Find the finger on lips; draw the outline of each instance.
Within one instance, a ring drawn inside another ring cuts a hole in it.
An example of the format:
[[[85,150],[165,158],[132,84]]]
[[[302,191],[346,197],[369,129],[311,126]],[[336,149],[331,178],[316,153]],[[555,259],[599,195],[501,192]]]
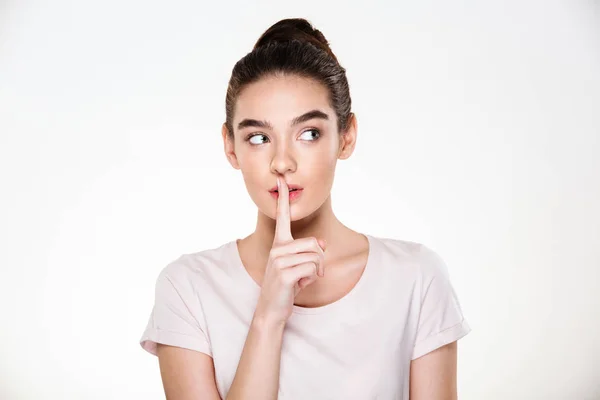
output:
[[[291,222],[288,185],[283,177],[277,177],[278,197],[277,201],[276,222],[274,244],[279,245],[279,248],[275,248],[271,255],[273,257],[282,256],[289,253],[310,252],[316,252],[319,256],[319,262],[315,263],[316,269],[316,274],[321,277],[324,276],[324,254],[327,244],[325,240],[321,239],[316,239],[316,247],[314,238],[307,238],[295,241],[292,236],[291,229]],[[309,281],[304,281],[304,286],[315,279],[311,277]],[[283,246],[287,243],[294,248]]]
[[[277,177],[278,195],[276,218],[275,241],[277,243],[285,243],[293,240],[291,233],[291,224],[289,204],[289,194],[287,185],[284,179]]]

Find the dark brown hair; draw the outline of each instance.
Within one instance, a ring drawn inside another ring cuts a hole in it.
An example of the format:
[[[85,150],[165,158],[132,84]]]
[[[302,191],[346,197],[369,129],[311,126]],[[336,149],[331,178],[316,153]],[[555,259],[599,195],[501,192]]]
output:
[[[317,30],[305,19],[283,19],[273,25],[262,34],[254,46],[253,50],[236,63],[233,69],[227,90],[226,99],[226,125],[229,137],[233,137],[233,114],[236,100],[244,87],[266,76],[278,74],[292,74],[314,79],[324,85],[328,90],[330,103],[336,114],[338,130],[341,132],[346,130],[351,113],[351,101],[345,69],[340,65],[323,34]]]

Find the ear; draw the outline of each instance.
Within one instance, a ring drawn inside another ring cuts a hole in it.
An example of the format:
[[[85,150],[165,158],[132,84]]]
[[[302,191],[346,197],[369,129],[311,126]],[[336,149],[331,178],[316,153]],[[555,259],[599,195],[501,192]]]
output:
[[[229,136],[227,127],[225,122],[222,126],[222,135],[224,146],[224,151],[227,159],[234,169],[240,169],[236,154],[235,155],[234,139],[233,135]]]
[[[341,161],[342,160],[349,158],[352,154],[355,148],[356,143],[357,139],[357,121],[355,113],[350,113],[348,121],[347,128],[344,132],[340,134],[340,144],[339,148],[338,157]]]

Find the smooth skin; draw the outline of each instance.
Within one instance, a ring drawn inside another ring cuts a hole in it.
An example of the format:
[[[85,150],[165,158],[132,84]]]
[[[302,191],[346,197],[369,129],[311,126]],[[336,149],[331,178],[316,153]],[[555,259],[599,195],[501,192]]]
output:
[[[333,111],[330,106],[326,89],[312,80],[294,76],[261,79],[250,85],[241,93],[236,105],[234,125],[235,139],[230,139],[224,126],[223,137],[227,157],[234,168],[241,170],[249,193],[259,209],[257,228],[253,234],[237,243],[241,253],[248,252],[261,255],[261,262],[253,266],[245,265],[250,273],[261,286],[261,292],[236,373],[226,399],[276,399],[279,382],[279,371],[283,330],[295,302],[312,306],[329,302],[347,292],[360,277],[363,251],[355,255],[349,253],[350,249],[364,248],[363,237],[343,225],[333,214],[329,195],[337,160],[349,157],[356,143],[357,125],[353,115],[347,132],[338,133]],[[157,350],[165,394],[168,400],[221,400],[216,385],[214,368],[211,356],[191,350],[159,344]],[[411,362],[410,400],[456,400],[456,381],[457,347],[455,341]],[[246,118],[258,119],[266,115],[271,116],[270,127],[258,131],[260,146],[252,145],[243,139],[256,128],[235,129],[239,121]],[[333,118],[307,121],[299,125],[292,124],[294,118],[314,109],[322,110]],[[300,201],[290,206],[286,183],[295,183],[305,188]],[[281,185],[279,197],[274,208],[268,190],[278,179]],[[318,141],[312,140],[315,136],[306,132],[315,126],[323,134]],[[327,297],[329,293],[335,293],[333,299]]]

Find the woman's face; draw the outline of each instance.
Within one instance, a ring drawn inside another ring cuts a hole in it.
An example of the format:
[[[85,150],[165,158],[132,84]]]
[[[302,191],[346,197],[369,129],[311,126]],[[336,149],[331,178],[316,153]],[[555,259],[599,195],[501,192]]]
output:
[[[250,196],[261,212],[274,219],[276,215],[277,198],[270,192],[276,185],[277,176],[283,177],[288,185],[295,185],[303,189],[290,197],[290,212],[292,221],[305,218],[320,208],[328,198],[332,187],[337,160],[349,157],[353,151],[356,134],[356,119],[351,119],[350,127],[343,135],[338,132],[336,114],[329,104],[327,88],[313,80],[293,75],[267,77],[245,87],[239,95],[235,106],[233,122],[234,137],[233,142],[226,137],[227,129],[223,128],[226,155],[234,168],[240,169]]]

